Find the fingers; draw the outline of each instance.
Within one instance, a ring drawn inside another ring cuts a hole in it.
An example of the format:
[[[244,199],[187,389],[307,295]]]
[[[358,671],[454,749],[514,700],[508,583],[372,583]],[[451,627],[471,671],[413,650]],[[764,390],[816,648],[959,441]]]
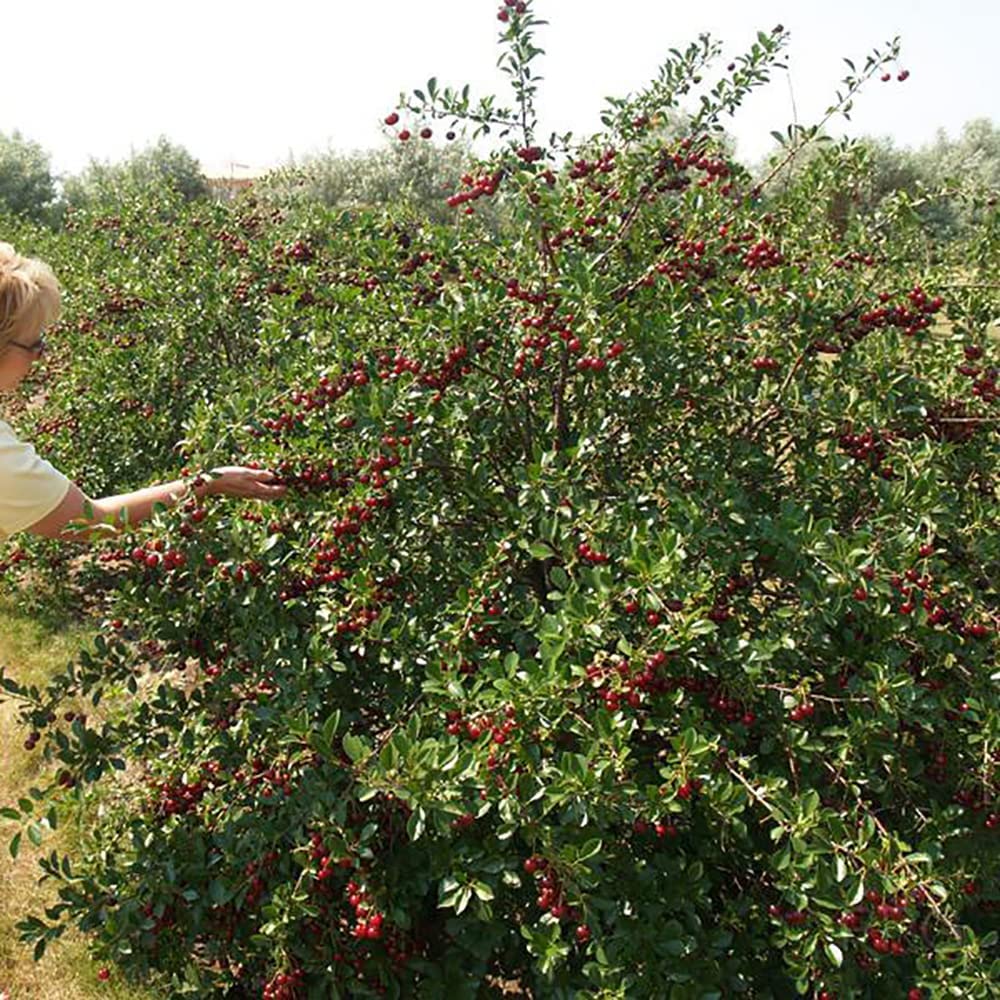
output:
[[[284,495],[287,491],[287,487],[283,483],[273,481],[278,478],[275,473],[269,470],[247,470],[249,474],[248,492],[246,495],[254,498],[267,499],[274,499]]]
[[[244,467],[229,467],[218,471],[222,473],[221,491],[236,497],[267,500],[278,499],[286,494],[287,488],[272,470],[253,469]]]

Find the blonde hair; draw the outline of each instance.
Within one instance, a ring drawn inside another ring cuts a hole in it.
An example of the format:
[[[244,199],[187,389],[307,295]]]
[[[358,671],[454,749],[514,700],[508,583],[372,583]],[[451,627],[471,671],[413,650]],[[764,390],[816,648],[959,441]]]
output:
[[[41,260],[20,256],[9,243],[0,242],[0,350],[23,333],[29,332],[29,337],[58,319],[61,309],[61,294],[58,282],[51,268]]]

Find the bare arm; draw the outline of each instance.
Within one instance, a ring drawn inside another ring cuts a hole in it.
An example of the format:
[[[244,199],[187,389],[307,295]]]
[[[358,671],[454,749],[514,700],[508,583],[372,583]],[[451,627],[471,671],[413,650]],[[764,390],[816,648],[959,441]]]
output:
[[[100,530],[88,530],[85,526],[102,523],[121,528],[149,519],[156,503],[170,507],[185,495],[185,481],[177,480],[128,493],[92,500],[85,495],[76,484],[72,484],[62,502],[49,514],[28,529],[33,534],[68,541],[90,541]],[[218,494],[261,499],[276,499],[285,494],[286,487],[271,482],[276,478],[272,472],[241,467],[225,467],[217,470],[209,481],[193,487],[195,496],[200,498],[210,494]],[[84,530],[74,530],[70,524],[82,525]]]

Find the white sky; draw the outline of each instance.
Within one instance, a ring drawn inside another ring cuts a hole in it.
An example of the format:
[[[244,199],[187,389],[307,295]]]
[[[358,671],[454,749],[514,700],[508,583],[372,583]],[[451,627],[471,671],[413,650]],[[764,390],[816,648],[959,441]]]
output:
[[[499,0],[187,0],[7,0],[0,9],[4,85],[0,99],[0,132],[19,130],[49,151],[56,174],[79,171],[90,158],[117,160],[165,135],[194,153],[210,176],[260,170],[311,152],[370,148],[383,142],[382,118],[394,107],[400,91],[419,87],[434,74],[442,84],[471,84],[473,97],[494,91],[507,103],[506,79],[496,68]],[[597,132],[605,95],[623,96],[651,79],[670,47],[682,48],[704,30],[723,40],[727,59],[745,51],[757,32],[781,23],[790,30],[789,73],[779,72],[767,88],[750,99],[727,128],[738,138],[738,156],[755,161],[771,146],[770,129],[782,130],[792,118],[792,94],[802,124],[818,121],[846,72],[844,55],[860,66],[871,49],[900,34],[903,47],[900,67],[912,72],[905,84],[872,82],[856,104],[852,123],[835,123],[834,130],[892,136],[899,146],[930,142],[939,126],[955,137],[965,121],[981,116],[1000,122],[997,46],[1000,36],[1000,0],[713,0],[536,0],[536,14],[552,23],[539,31],[541,84],[538,106],[545,131]]]

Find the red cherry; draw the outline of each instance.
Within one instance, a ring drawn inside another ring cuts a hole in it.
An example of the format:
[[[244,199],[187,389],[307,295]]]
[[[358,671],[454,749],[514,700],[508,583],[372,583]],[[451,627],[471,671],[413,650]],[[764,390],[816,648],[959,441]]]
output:
[[[426,127],[421,130],[420,134],[421,138],[426,139],[430,139],[432,136],[432,130],[428,127]]]
[[[588,942],[591,936],[591,932],[588,925],[582,924],[575,929],[575,935],[577,942],[582,944]]]
[[[399,132],[398,137],[399,141],[406,141],[410,139],[411,135],[408,129],[404,129]]]
[[[392,126],[398,123],[399,119],[399,115],[395,112],[388,115],[384,120],[385,124],[389,126]]]
[[[101,968],[97,973],[97,977],[101,982],[108,981],[110,977],[110,973],[109,969],[105,968]]]

